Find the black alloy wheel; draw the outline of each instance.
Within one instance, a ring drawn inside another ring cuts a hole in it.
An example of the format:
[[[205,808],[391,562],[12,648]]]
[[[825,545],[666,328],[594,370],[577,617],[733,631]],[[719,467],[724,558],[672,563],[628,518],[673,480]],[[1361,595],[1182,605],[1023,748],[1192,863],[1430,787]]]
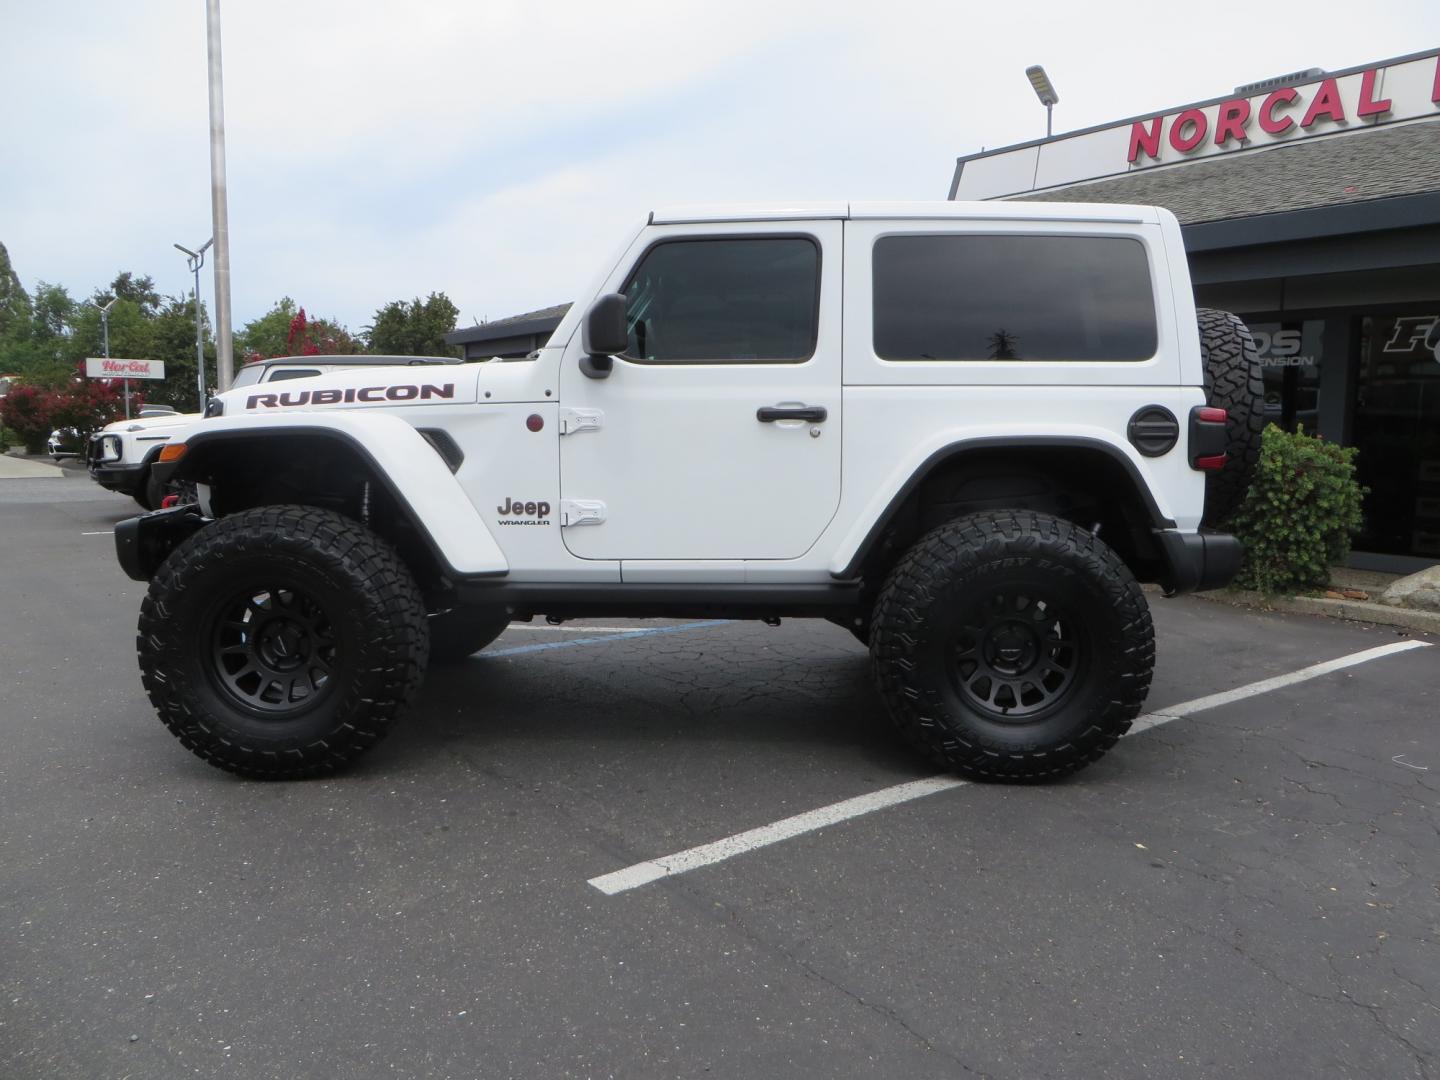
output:
[[[210,673],[217,687],[237,704],[263,716],[284,718],[316,706],[332,687],[340,650],[337,632],[327,612],[315,595],[286,581],[266,581],[262,587],[248,587],[212,608],[210,623],[211,662]]]
[[[1079,624],[1053,601],[1019,588],[1001,588],[980,603],[955,636],[951,673],[957,690],[980,713],[997,722],[1019,724],[1034,722],[1059,706],[1076,683],[1085,649]]]

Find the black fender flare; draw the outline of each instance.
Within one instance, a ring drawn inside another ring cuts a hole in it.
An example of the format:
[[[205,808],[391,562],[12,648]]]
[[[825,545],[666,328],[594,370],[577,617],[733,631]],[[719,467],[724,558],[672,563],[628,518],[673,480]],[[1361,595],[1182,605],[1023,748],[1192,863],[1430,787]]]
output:
[[[1154,531],[1173,530],[1177,524],[1162,513],[1148,485],[1133,460],[1117,447],[1102,440],[1078,436],[993,436],[960,440],[938,449],[923,461],[895,494],[871,527],[844,568],[831,574],[834,579],[846,581],[854,580],[906,501],[935,470],[953,459],[975,451],[1011,448],[1022,449],[1061,449],[1098,451],[1123,468],[1148,515]]]

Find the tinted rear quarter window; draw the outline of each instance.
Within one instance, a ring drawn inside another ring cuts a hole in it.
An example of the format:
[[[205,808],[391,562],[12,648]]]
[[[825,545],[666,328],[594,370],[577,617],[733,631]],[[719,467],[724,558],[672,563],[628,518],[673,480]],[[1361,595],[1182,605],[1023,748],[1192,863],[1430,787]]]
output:
[[[1138,239],[1123,237],[952,234],[891,236],[877,239],[873,254],[874,350],[884,360],[1138,361],[1153,357],[1157,344],[1155,309],[1146,250]]]
[[[276,369],[271,372],[268,382],[285,381],[313,377],[321,374],[320,369]]]
[[[664,241],[648,251],[625,287],[630,340],[625,355],[628,359],[674,363],[735,362],[801,362],[812,356],[816,341],[819,288],[819,248],[813,240],[802,237],[761,237],[751,238]]]

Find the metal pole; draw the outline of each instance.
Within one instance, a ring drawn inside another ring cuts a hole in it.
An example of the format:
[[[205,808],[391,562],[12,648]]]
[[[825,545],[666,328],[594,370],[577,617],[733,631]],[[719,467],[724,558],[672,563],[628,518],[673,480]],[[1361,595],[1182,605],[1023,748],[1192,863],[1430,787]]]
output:
[[[108,311],[115,301],[113,300],[108,304],[104,305],[101,310],[103,337],[103,353],[105,358],[109,360],[110,352],[108,337]],[[127,378],[123,380],[125,418],[130,420],[130,380]]]
[[[217,381],[219,391],[229,389],[233,376],[228,229],[228,212],[226,186],[221,31],[219,0],[206,0],[207,15],[213,233],[216,253],[214,271],[217,351]]]
[[[205,397],[206,379],[203,348],[203,328],[198,290],[200,277],[199,273],[203,260],[203,253],[200,260],[196,261],[194,268],[194,301],[196,309],[197,344],[198,398],[198,409],[203,412],[206,405]]]
[[[1053,104],[1047,104],[1047,140],[1052,136],[1052,122]]]

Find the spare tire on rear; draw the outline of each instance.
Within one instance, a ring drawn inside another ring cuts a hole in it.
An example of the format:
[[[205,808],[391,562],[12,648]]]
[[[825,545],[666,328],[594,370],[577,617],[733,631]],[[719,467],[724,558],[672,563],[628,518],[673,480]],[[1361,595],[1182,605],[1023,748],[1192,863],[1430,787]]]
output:
[[[1207,475],[1203,525],[1216,526],[1226,521],[1242,503],[1259,458],[1261,434],[1266,423],[1262,367],[1251,334],[1239,316],[1220,310],[1197,308],[1197,316],[1207,403],[1227,410],[1225,467]]]

